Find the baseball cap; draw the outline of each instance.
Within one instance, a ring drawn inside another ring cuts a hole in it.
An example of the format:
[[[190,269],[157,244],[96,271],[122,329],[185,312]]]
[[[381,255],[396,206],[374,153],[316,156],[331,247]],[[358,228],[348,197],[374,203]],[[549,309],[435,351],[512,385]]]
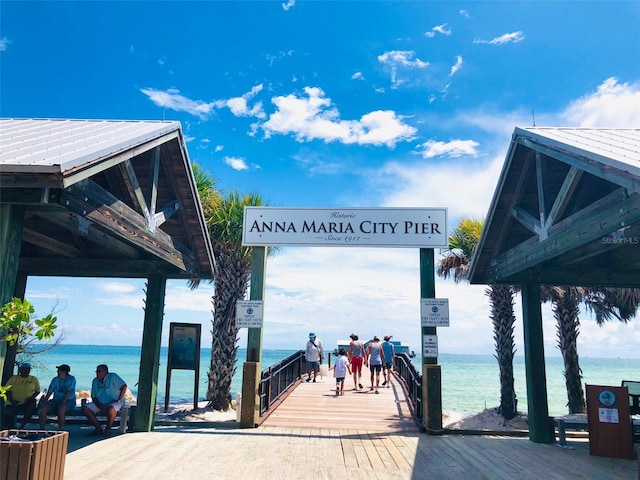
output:
[[[350,338],[353,339],[359,338],[357,337],[359,336],[355,333],[351,333],[353,334],[350,334]]]
[[[70,372],[70,366],[66,364],[62,364],[58,366],[57,365],[56,369],[59,370],[67,372],[67,373]]]
[[[386,335],[385,337],[384,335],[384,340],[387,341],[391,339],[392,337],[392,335]]]
[[[314,338],[316,337],[315,333],[311,332],[309,334],[309,338]]]
[[[19,368],[22,369],[31,369],[32,367],[30,363],[26,362],[24,363],[22,363]]]

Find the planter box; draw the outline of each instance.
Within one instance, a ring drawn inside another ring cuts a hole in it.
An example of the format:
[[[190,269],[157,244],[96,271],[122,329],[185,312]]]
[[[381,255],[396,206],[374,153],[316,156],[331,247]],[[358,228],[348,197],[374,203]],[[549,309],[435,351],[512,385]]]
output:
[[[62,480],[64,476],[64,468],[68,444],[68,432],[62,431],[16,430],[0,430],[0,480]],[[24,437],[11,440],[12,436]]]

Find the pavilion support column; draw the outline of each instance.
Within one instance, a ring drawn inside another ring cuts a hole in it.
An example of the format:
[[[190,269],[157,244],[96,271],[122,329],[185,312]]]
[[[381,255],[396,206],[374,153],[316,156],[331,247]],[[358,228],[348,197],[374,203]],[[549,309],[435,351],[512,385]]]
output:
[[[548,413],[548,401],[547,397],[545,363],[541,305],[540,284],[529,279],[521,285],[521,291],[523,311],[525,362],[528,408],[529,440],[533,442],[550,444],[555,442],[555,433],[553,425]]]
[[[166,275],[153,275],[148,277],[146,293],[146,302],[139,376],[137,405],[135,411],[135,431],[152,431],[154,426],[160,357],[160,352],[166,288]]]
[[[426,358],[423,351],[422,360],[422,414],[423,424],[429,434],[437,435],[443,433],[442,418],[441,370],[437,358],[430,357]],[[435,269],[434,250],[430,248],[420,248],[420,298],[435,298]],[[424,344],[424,335],[437,335],[436,327],[421,327],[421,349]]]
[[[258,423],[260,413],[259,384],[261,373],[262,333],[262,328],[248,328],[247,355],[246,362],[243,367],[241,411],[241,426],[245,428],[254,428]],[[267,251],[266,247],[253,247],[252,254],[250,285],[250,300],[264,300],[265,292],[265,282]]]
[[[0,207],[0,308],[15,295],[18,272],[21,245],[24,214],[24,207],[7,204],[2,204]],[[4,341],[0,341],[0,374],[4,371],[7,348],[7,343]]]

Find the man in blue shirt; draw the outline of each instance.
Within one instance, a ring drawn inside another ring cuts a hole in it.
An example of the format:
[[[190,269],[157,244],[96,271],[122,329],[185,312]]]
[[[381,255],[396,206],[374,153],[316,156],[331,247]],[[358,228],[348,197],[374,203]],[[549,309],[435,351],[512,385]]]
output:
[[[57,376],[53,378],[45,394],[40,401],[40,430],[44,430],[47,416],[51,412],[56,412],[58,416],[58,424],[59,430],[63,430],[65,425],[66,411],[75,408],[76,404],[76,380],[74,376],[70,375],[70,366],[66,364],[62,364],[57,367]]]
[[[88,403],[82,407],[82,412],[96,429],[88,434],[91,435],[99,435],[110,436],[112,426],[118,413],[124,405],[124,397],[127,389],[127,385],[116,373],[109,373],[107,365],[101,364],[96,367],[96,377],[92,383],[91,394],[92,402]],[[104,431],[96,417],[96,413],[103,413],[107,415],[107,420]]]

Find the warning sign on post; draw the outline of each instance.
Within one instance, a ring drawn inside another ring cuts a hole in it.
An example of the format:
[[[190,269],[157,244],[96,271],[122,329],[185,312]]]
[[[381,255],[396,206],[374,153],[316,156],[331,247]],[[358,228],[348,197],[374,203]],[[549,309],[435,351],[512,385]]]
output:
[[[448,299],[421,298],[421,325],[424,327],[449,327],[449,303]]]
[[[438,344],[436,335],[423,335],[423,356],[426,358],[437,358],[438,354]]]
[[[263,320],[263,300],[257,300],[248,301],[244,300],[238,300],[236,303],[236,327],[241,328],[262,328]]]

